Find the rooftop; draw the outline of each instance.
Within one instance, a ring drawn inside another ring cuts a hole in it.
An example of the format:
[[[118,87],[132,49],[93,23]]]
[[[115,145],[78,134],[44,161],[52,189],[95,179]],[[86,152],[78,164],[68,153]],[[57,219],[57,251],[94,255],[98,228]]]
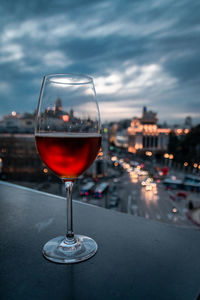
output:
[[[87,261],[73,265],[58,265],[45,260],[42,256],[41,249],[45,242],[51,238],[65,233],[65,202],[64,198],[3,182],[0,182],[0,231],[1,243],[0,247],[2,260],[1,267],[2,272],[1,281],[1,291],[2,299],[42,299],[96,299],[158,299],[162,300],[175,299],[187,300],[192,299],[197,299],[199,293],[200,261],[199,251],[200,245],[200,235],[199,230],[189,228],[185,229],[121,213],[111,211],[74,201],[74,227],[76,233],[85,234],[95,239],[99,247],[96,255]]]

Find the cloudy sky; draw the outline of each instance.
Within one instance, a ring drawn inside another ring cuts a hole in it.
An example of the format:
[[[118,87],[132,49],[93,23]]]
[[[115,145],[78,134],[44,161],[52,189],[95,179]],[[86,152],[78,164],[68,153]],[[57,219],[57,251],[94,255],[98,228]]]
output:
[[[91,0],[37,0],[33,1],[21,0],[1,0],[0,5],[0,116],[15,110],[21,113],[25,111],[32,111],[36,108],[43,74],[72,72],[85,73],[93,77],[95,84],[103,120],[110,120],[128,118],[141,114],[142,106],[146,105],[150,109],[155,110],[158,114],[160,121],[181,122],[186,116],[190,115],[195,123],[200,122],[200,0],[182,0],[178,1],[170,0],[103,0],[99,1]]]

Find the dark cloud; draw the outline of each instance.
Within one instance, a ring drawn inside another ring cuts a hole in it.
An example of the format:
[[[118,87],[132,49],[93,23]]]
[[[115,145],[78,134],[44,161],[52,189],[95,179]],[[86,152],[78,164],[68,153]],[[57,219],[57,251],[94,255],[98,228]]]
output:
[[[145,104],[159,112],[161,118],[174,120],[183,118],[186,113],[191,115],[198,123],[200,115],[199,95],[200,91],[199,83],[200,49],[200,20],[199,16],[200,4],[198,0],[191,1],[187,0],[178,1],[166,0],[128,0],[122,1],[118,0],[102,1],[83,0],[69,1],[64,0],[52,1],[43,0],[39,1],[19,1],[3,0],[0,4],[0,12],[1,16],[0,25],[1,30],[0,39],[0,66],[1,70],[0,85],[1,116],[11,110],[26,111],[35,109],[43,74],[57,72],[77,72],[86,73],[94,76],[104,118],[110,118],[114,117],[111,111],[115,106],[116,118],[130,117],[138,112],[141,106]]]

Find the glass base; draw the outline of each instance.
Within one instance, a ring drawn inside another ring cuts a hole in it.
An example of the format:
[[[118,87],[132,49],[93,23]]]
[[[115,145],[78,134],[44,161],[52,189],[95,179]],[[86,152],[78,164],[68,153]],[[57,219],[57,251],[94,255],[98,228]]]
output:
[[[43,253],[44,257],[51,261],[58,263],[68,264],[69,263],[77,263],[88,259],[94,255],[97,251],[98,247],[95,241],[92,239],[86,236],[80,235],[75,235],[74,237],[75,239],[73,243],[69,243],[65,236],[60,236],[53,239],[52,239],[45,244],[43,248]]]

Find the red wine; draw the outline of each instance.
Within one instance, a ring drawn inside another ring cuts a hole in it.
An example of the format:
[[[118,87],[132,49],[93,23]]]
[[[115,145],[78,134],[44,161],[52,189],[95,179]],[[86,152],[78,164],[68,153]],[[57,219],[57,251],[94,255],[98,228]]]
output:
[[[101,134],[85,133],[40,133],[35,136],[37,148],[41,158],[44,163],[56,174],[63,179],[73,179],[77,177],[85,171],[92,163],[95,159],[97,155],[100,148],[101,142]]]

